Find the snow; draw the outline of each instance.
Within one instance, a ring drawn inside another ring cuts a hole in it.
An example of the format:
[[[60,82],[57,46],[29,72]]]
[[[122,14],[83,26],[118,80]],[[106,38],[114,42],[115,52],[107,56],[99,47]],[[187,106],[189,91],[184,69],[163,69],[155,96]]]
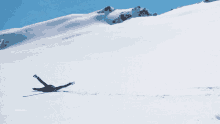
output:
[[[102,22],[95,18],[100,15],[96,12],[85,14],[74,14],[16,29],[5,30],[0,32],[0,39],[7,41],[6,35],[10,35],[14,42],[20,42],[16,44],[10,44],[7,48],[0,50],[0,95],[0,104],[1,108],[0,123],[12,124],[17,123],[28,124],[51,123],[56,124],[60,123],[64,124],[75,123],[83,124],[88,123],[94,123],[98,124],[109,123],[124,123],[131,124],[135,123],[162,124],[166,123],[173,124],[217,124],[220,120],[219,96],[220,54],[219,43],[220,20],[219,11],[220,1],[206,3],[200,3],[182,7],[157,16],[143,17],[133,18],[118,24],[112,25]],[[33,92],[31,88],[44,87],[32,76],[36,74],[49,84],[56,86],[62,85],[75,80],[75,85],[66,88],[58,92],[41,94],[38,92]],[[28,37],[25,40],[19,41],[11,36],[18,34]]]

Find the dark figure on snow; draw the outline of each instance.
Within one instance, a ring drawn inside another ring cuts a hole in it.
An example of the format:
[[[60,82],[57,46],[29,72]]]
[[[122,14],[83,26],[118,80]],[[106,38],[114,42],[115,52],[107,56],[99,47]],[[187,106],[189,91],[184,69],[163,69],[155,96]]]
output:
[[[35,77],[37,80],[38,78],[38,81],[42,83],[44,86],[45,87],[39,88],[33,88],[33,90],[35,90],[45,92],[55,92],[61,89],[62,88],[64,88],[74,84],[74,82],[71,82],[65,85],[60,86],[56,87],[55,86],[46,84],[43,80],[39,79],[41,78],[36,75],[32,76]]]

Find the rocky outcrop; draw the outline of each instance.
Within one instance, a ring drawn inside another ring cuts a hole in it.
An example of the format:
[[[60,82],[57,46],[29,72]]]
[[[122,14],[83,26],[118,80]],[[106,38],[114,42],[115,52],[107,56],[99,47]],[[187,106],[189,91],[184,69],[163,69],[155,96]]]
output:
[[[204,2],[211,2],[216,1],[218,0],[204,0]]]
[[[152,16],[152,15],[146,8],[142,8],[139,6],[136,7],[130,10],[131,11],[125,10],[125,11],[120,13],[117,18],[117,15],[116,18],[112,19],[110,19],[109,20],[108,15],[114,11],[116,10],[113,7],[109,6],[108,6],[103,9],[97,12],[98,13],[100,14],[96,17],[96,19],[101,21],[102,20],[106,22],[111,25],[116,23],[120,23],[127,20],[131,18],[137,17],[148,16]],[[153,16],[157,16],[157,13],[154,13]]]
[[[131,10],[131,12],[125,12],[127,13],[123,12],[121,13],[118,18],[115,19],[111,22],[114,23],[120,23],[128,19],[135,17],[150,16],[152,16],[151,12],[150,14],[149,12],[146,8],[142,8],[139,6],[136,7]],[[157,16],[157,13],[154,13],[153,16]]]
[[[118,18],[117,18],[113,20],[112,19],[112,23],[120,23],[132,17],[132,15],[128,13],[121,13]]]
[[[153,15],[149,13],[147,9],[146,11],[146,8],[144,8],[140,10],[139,15],[140,16],[150,16]]]
[[[150,16],[153,14],[150,14],[146,8],[142,8],[139,6],[138,6],[132,9],[132,16],[135,17],[146,16]]]
[[[7,45],[4,40],[5,39],[1,39],[0,44],[0,49],[2,49],[7,46]]]
[[[114,11],[116,9],[112,8],[114,7],[108,6],[106,7],[100,11],[96,12],[99,13],[106,13],[104,14],[108,13],[108,14]]]
[[[15,33],[10,33],[8,34],[4,34],[0,35],[0,50],[3,49],[4,49],[10,46],[18,43],[23,41],[27,39],[28,38],[24,35]]]

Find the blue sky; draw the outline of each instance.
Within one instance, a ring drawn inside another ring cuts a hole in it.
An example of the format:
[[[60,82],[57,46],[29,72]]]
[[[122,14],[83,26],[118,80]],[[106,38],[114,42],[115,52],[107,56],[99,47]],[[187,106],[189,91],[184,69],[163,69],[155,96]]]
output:
[[[138,6],[142,6],[140,7],[146,8],[152,13],[156,12],[159,14],[166,12],[173,8],[178,8],[176,7],[183,6],[192,4],[203,1],[201,0],[166,0],[3,0],[5,1],[1,1],[0,14],[1,12],[0,26],[0,30],[10,29],[11,28],[18,28],[35,23],[44,21],[58,17],[67,15],[72,14],[83,14],[92,12],[103,8],[110,5],[116,9],[123,9],[132,8]]]

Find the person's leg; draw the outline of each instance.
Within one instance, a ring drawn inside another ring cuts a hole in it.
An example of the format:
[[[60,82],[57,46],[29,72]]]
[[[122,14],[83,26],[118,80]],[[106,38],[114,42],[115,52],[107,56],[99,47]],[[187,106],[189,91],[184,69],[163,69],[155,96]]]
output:
[[[40,79],[41,78],[36,75],[32,76],[36,78],[37,78],[39,82],[41,82],[45,87],[48,86],[44,81]]]
[[[43,91],[43,88],[31,88],[34,90],[39,91]]]

